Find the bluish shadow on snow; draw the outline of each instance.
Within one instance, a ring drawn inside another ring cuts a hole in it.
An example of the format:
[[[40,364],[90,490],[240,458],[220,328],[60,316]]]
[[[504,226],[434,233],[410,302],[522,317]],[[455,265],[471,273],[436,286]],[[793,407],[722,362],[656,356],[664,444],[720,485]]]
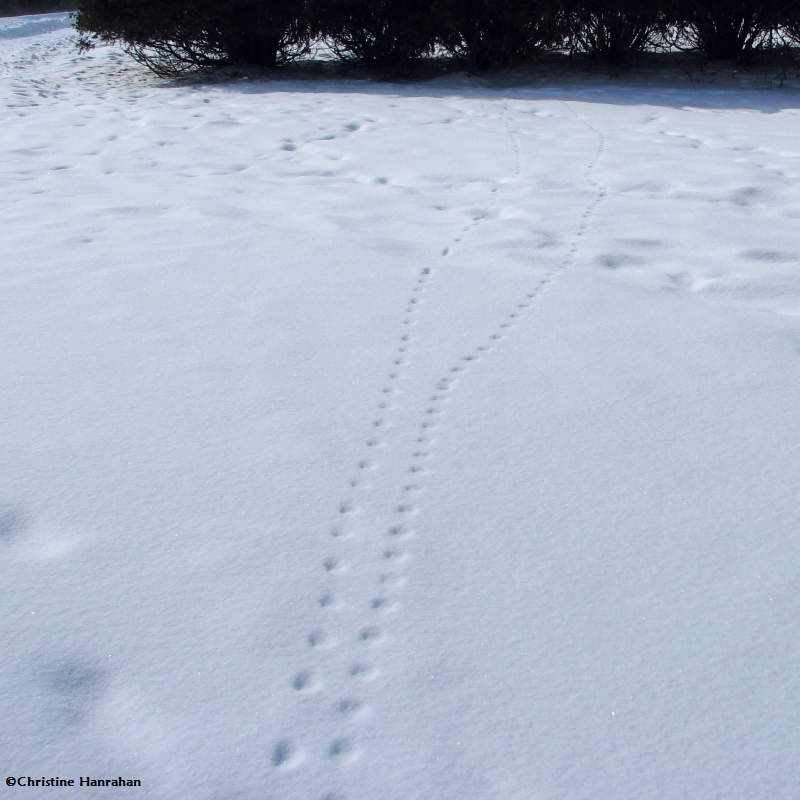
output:
[[[17,39],[37,36],[71,27],[72,23],[71,14],[67,12],[57,14],[39,15],[28,17],[17,17],[0,20],[0,39]]]
[[[20,530],[24,527],[24,521],[23,516],[19,510],[12,506],[4,505],[0,504],[0,541],[8,541]]]
[[[584,62],[552,53],[533,65],[475,74],[463,71],[452,71],[437,60],[422,65],[415,79],[387,80],[365,68],[319,59],[287,65],[272,72],[232,68],[165,81],[165,85],[214,86],[223,90],[245,94],[265,94],[276,92],[336,93],[433,98],[467,97],[490,100],[562,100],[613,105],[654,105],[668,108],[710,110],[752,110],[767,114],[800,107],[800,66],[774,61],[744,69],[727,62],[705,64],[694,54],[652,54],[637,68],[611,75],[601,69],[589,71]]]
[[[101,697],[105,681],[105,675],[101,669],[81,658],[57,662],[45,671],[45,687],[48,691],[49,699],[52,709],[65,725],[73,725],[82,722],[93,704]]]

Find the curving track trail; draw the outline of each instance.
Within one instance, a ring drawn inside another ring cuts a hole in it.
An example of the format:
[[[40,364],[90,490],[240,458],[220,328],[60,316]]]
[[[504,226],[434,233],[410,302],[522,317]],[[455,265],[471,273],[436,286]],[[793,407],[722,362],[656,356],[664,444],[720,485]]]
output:
[[[316,659],[317,669],[300,668],[288,683],[301,697],[315,696],[315,706],[327,706],[340,721],[322,754],[315,745],[288,736],[275,743],[271,763],[282,770],[299,768],[309,758],[327,757],[333,769],[369,761],[360,733],[367,726],[380,737],[382,704],[365,700],[364,695],[392,693],[391,678],[381,664],[381,648],[387,637],[392,638],[393,617],[404,612],[404,591],[419,542],[415,522],[425,511],[428,465],[437,458],[436,441],[441,428],[447,425],[449,406],[459,401],[459,393],[469,392],[469,374],[519,329],[525,331],[526,318],[560,274],[569,269],[579,255],[579,244],[607,190],[593,177],[606,146],[604,134],[565,103],[565,121],[586,128],[593,136],[583,178],[587,202],[561,258],[545,271],[534,269],[536,275],[484,338],[470,348],[468,343],[454,362],[442,366],[417,421],[407,414],[404,432],[392,418],[403,396],[402,383],[421,383],[414,370],[415,355],[428,345],[415,331],[420,313],[434,317],[445,310],[437,305],[443,298],[435,296],[436,266],[422,267],[403,308],[398,343],[389,364],[362,456],[354,466],[328,532],[333,541],[319,567],[324,579],[317,602],[319,619],[306,638],[309,648],[316,653],[337,651],[336,657]],[[379,482],[393,479],[392,473],[381,475],[381,451],[394,445],[396,439],[414,442],[399,485],[382,493],[395,499],[379,520],[364,514],[364,498]],[[511,164],[509,182],[518,186],[530,178],[521,171],[524,161],[511,110],[506,102],[501,113],[492,118],[505,129]],[[490,207],[477,215],[440,250],[444,258],[480,239],[482,221],[495,215]],[[505,208],[506,198],[495,187],[491,197],[497,207]],[[331,800],[343,796],[334,790],[323,795]],[[337,679],[336,670],[348,677],[350,683]],[[372,684],[372,691],[363,692],[364,683]]]

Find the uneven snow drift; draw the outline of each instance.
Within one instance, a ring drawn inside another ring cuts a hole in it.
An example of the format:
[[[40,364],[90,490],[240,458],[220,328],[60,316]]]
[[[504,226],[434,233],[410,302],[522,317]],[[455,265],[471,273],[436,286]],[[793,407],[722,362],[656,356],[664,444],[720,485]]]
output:
[[[403,85],[323,77],[170,84],[151,77],[114,48],[78,56],[65,14],[0,21],[0,220],[0,577],[3,586],[0,748],[5,776],[137,777],[141,790],[9,788],[8,796],[232,800],[519,800],[795,797],[800,773],[800,546],[798,505],[800,421],[800,100],[796,92],[573,79],[494,87],[464,76]]]

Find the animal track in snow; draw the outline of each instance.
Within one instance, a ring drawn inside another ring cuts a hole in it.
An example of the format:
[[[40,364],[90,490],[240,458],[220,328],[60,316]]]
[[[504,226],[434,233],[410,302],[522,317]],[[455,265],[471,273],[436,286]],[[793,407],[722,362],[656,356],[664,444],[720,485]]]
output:
[[[337,607],[337,603],[336,596],[332,593],[328,592],[320,596],[318,600],[318,604],[323,608],[333,608]]]
[[[332,741],[327,752],[332,759],[342,760],[346,762],[350,762],[356,759],[359,754],[359,750],[352,739],[345,737],[340,737]]]
[[[595,190],[594,196],[581,216],[574,234],[574,240],[557,266],[524,293],[484,341],[460,357],[457,362],[447,367],[445,373],[434,383],[434,390],[424,408],[418,426],[417,442],[426,446],[413,451],[406,473],[414,477],[414,482],[402,483],[400,491],[405,498],[425,490],[420,480],[427,472],[421,462],[430,459],[432,454],[429,434],[440,425],[442,412],[441,403],[447,400],[458,383],[469,371],[468,366],[478,362],[510,334],[557,275],[571,265],[578,252],[577,241],[585,232],[597,206],[605,195],[605,191],[593,179],[594,168],[605,148],[605,141],[601,132],[584,122],[596,133],[598,141],[597,151],[586,169],[586,180]],[[395,545],[413,539],[414,535],[407,522],[419,512],[418,505],[403,499],[393,507],[397,521],[387,527],[386,533],[391,545],[380,550],[380,563],[389,569],[378,569],[378,590],[369,602],[369,612],[385,614],[400,607],[392,595],[402,590],[407,580],[405,568],[410,558],[407,549]],[[377,644],[385,637],[384,629],[368,624],[358,630],[358,639],[365,644]],[[506,115],[504,123],[515,145],[516,177],[521,176],[521,155],[512,129]],[[441,253],[446,256],[450,250],[446,248]],[[487,215],[477,215],[482,220]]]
[[[361,642],[370,643],[379,643],[384,637],[384,636],[380,628],[376,626],[367,626],[360,629],[358,633],[358,638]]]
[[[514,167],[514,178],[517,179],[521,177],[522,171],[522,158],[518,138],[511,126],[508,118],[509,114],[509,108],[506,102],[503,107],[502,116],[503,123],[507,134],[511,142],[515,162]]]
[[[308,635],[308,643],[312,648],[329,649],[335,645],[335,640],[322,629],[315,629]]]
[[[413,330],[432,271],[428,266],[420,270],[411,292],[406,296],[398,339],[376,411],[368,424],[372,433],[363,442],[371,456],[356,460],[354,474],[347,481],[347,491],[337,503],[336,523],[327,529],[331,538],[337,545],[337,551],[326,555],[321,562],[325,583],[316,603],[319,614],[324,614],[325,624],[316,626],[307,636],[307,643],[314,652],[326,652],[341,647],[346,639],[329,631],[340,633],[342,622],[336,623],[341,611],[352,604],[348,601],[348,579],[357,572],[358,558],[350,564],[345,550],[353,536],[355,520],[363,516],[361,500],[370,485],[360,477],[377,471],[379,464],[378,457],[386,443],[386,435],[392,427],[392,414],[397,406],[391,398],[402,391],[400,381],[413,360],[415,334]],[[325,681],[317,674],[301,668],[291,679],[291,684],[297,693],[324,696]],[[339,736],[330,744],[328,753],[331,758],[346,763],[353,760],[360,751],[355,741],[349,736]],[[344,720],[360,718],[366,708],[364,701],[355,695],[332,703],[337,716]],[[363,625],[357,629],[355,641],[371,646],[380,643],[384,637],[380,628],[374,625]],[[347,674],[351,680],[361,682],[373,679],[378,673],[372,665],[359,661],[352,664]],[[367,603],[372,613],[389,614],[398,606],[381,594]],[[292,760],[286,748],[273,753],[273,765],[283,767]],[[387,550],[386,562],[399,563],[403,557],[402,553]]]
[[[295,675],[292,681],[292,687],[297,691],[306,693],[315,691],[320,688],[320,682],[311,670],[302,670]]]
[[[299,669],[288,679],[295,692],[304,695],[303,702],[320,703],[338,729],[326,747],[330,761],[347,764],[362,753],[351,726],[368,708],[359,686],[383,673],[371,662],[380,658],[392,613],[401,608],[398,598],[407,581],[408,564],[413,562],[413,544],[419,532],[414,524],[423,498],[438,429],[446,423],[448,403],[459,383],[516,328],[559,273],[568,267],[577,256],[579,238],[583,236],[604,193],[593,179],[593,169],[605,146],[601,132],[597,131],[598,149],[586,170],[587,182],[596,188],[594,197],[579,220],[572,243],[559,264],[524,293],[476,346],[463,350],[454,361],[444,367],[421,411],[414,435],[417,445],[412,451],[404,479],[398,485],[399,500],[392,505],[385,526],[373,533],[384,538],[374,552],[374,582],[364,594],[364,529],[369,523],[365,494],[380,476],[381,463],[396,434],[397,412],[407,391],[406,379],[415,359],[418,316],[426,305],[426,293],[432,274],[431,266],[421,269],[401,308],[398,336],[393,347],[376,409],[367,420],[368,432],[363,440],[364,456],[358,459],[335,509],[335,524],[328,528],[331,553],[319,553],[320,586],[315,605],[318,622],[308,635],[309,656],[315,659],[312,669]],[[467,233],[498,215],[493,208],[471,208],[469,223],[439,253],[452,259],[454,243],[465,241]],[[274,747],[272,762],[278,769],[300,762],[299,749],[288,737]],[[522,156],[507,104],[501,118],[512,143],[514,178],[522,178]],[[352,689],[331,698],[337,662]],[[341,656],[362,656],[344,664],[327,653],[335,649]]]
[[[271,760],[273,765],[284,769],[291,768],[299,764],[302,759],[302,753],[289,739],[282,739],[275,744],[272,751]]]
[[[382,596],[374,597],[370,602],[370,608],[374,611],[383,614],[387,614],[395,612],[399,608],[399,604],[391,601],[387,598]]]
[[[376,674],[375,668],[368,664],[361,662],[355,662],[348,668],[349,675],[354,678],[365,681],[372,680]]]
[[[339,714],[346,717],[354,717],[362,713],[366,710],[366,705],[359,700],[354,698],[346,698],[336,702],[335,707],[335,711]]]
[[[326,572],[331,573],[340,573],[346,571],[346,565],[339,559],[335,557],[328,557],[323,562],[323,566]]]
[[[403,524],[395,524],[390,527],[387,532],[389,536],[394,537],[398,540],[411,538],[413,535],[412,531]]]
[[[332,538],[344,540],[351,538],[353,534],[351,529],[337,525],[335,525],[329,529],[329,534]]]

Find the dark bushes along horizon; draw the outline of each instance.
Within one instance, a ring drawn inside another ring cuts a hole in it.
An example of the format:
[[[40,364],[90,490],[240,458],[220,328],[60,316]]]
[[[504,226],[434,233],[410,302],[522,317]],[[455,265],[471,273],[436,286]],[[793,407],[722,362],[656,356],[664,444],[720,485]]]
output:
[[[315,35],[325,38],[338,59],[387,69],[396,72],[408,71],[413,63],[432,54],[446,31],[442,3],[429,0],[342,0],[311,0],[308,13]]]
[[[509,65],[530,59],[545,48],[557,46],[562,38],[558,30],[560,5],[558,0],[445,0],[444,7],[447,22],[446,35],[440,42],[450,55],[466,60],[468,64],[478,69]]]
[[[420,59],[441,52],[477,70],[529,61],[543,51],[555,49],[591,56],[598,61],[622,64],[651,49],[676,47],[698,51],[708,58],[747,61],[759,50],[788,42],[800,45],[800,0],[77,0],[76,24],[83,49],[99,41],[120,43],[134,57],[161,75],[176,75],[191,69],[236,64],[271,68],[309,54],[312,42],[324,38],[339,59],[365,64],[396,74],[408,74]]]
[[[675,20],[684,46],[698,51],[710,59],[719,59],[745,61],[750,60],[756,51],[772,44],[771,39],[785,21],[791,6],[798,3],[781,0],[671,0],[672,5],[668,7],[668,15]]]
[[[614,64],[621,64],[633,60],[647,50],[658,47],[663,41],[671,20],[662,5],[644,0],[570,0],[564,12],[566,42],[571,53],[587,53],[600,60]]]
[[[81,35],[80,46],[86,50],[97,41],[120,43],[135,58],[160,75],[173,76],[194,68],[239,64],[267,67],[274,67],[306,54],[310,49],[311,31],[304,0],[147,0],[79,0],[75,26]]]

